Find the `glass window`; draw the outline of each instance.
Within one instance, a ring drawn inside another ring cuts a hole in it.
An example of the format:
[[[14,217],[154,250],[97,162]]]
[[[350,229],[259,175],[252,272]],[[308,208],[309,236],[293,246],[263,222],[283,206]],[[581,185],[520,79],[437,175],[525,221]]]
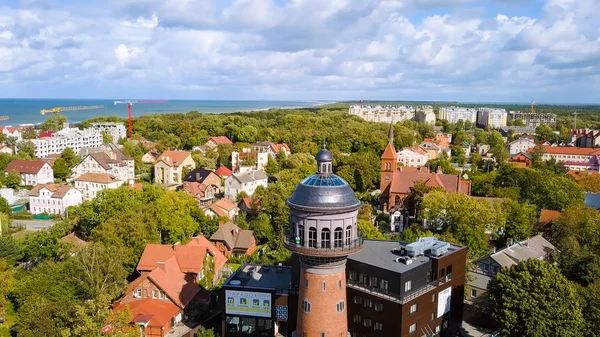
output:
[[[372,275],[369,279],[369,285],[376,288],[378,286],[377,282],[377,278],[373,276]]]
[[[363,324],[366,327],[370,327],[372,326],[372,322],[371,319],[366,319],[368,318],[364,319]]]
[[[357,275],[356,271],[350,270],[349,275],[350,280],[356,281],[357,279]]]
[[[339,227],[335,229],[334,234],[334,246],[335,248],[342,247],[342,237],[343,235],[342,228]]]
[[[376,303],[375,306],[375,311],[382,312],[383,310],[383,304],[381,303]]]
[[[323,228],[321,231],[321,247],[324,248],[330,248],[330,241],[331,239],[330,234],[330,230],[327,228]]]
[[[450,280],[452,279],[452,265],[449,265],[446,269],[446,271],[447,279]]]
[[[477,297],[477,290],[475,289],[471,289],[471,297]]]
[[[353,318],[353,322],[356,323],[361,323],[361,316],[359,315],[354,315]]]
[[[354,296],[354,303],[357,304],[361,304],[362,302],[362,298],[358,296]]]
[[[436,293],[432,294],[432,302],[435,302],[436,300],[436,294],[434,294]]]
[[[413,303],[410,307],[410,313],[413,314],[417,312],[417,307],[418,307],[416,303],[414,305]]]
[[[298,225],[298,234],[300,245],[304,245],[304,226],[302,225]]]
[[[344,302],[343,300],[338,302],[336,308],[337,306],[337,312],[338,314],[343,312],[344,310]]]
[[[364,302],[364,306],[370,308],[372,307],[372,301],[369,299],[365,299]]]
[[[383,280],[380,280],[380,288],[384,290],[388,290],[388,282],[389,281],[381,279]]]
[[[340,290],[342,287],[342,280],[340,280],[338,281],[339,285]]]
[[[383,330],[383,326],[382,323],[378,322],[375,322],[374,329],[374,330],[378,331],[382,331]]]
[[[326,282],[322,282],[322,290],[323,292],[326,291]]]
[[[351,241],[352,233],[352,228],[351,226],[347,226],[346,228],[345,237],[345,243],[346,245],[350,245]]]
[[[489,271],[489,264],[485,263],[483,265],[483,269],[485,272]]]
[[[410,325],[409,329],[409,333],[411,333],[411,334],[416,332],[416,323],[415,323],[411,325]]]
[[[307,313],[311,312],[310,311],[310,302],[309,302],[306,300],[304,300],[303,303],[303,311]]]
[[[405,282],[404,291],[406,292],[411,290],[412,288],[412,281],[407,281]]]
[[[305,279],[305,288],[308,288],[309,287],[309,283],[308,279]]]
[[[309,230],[309,247],[316,248],[317,246],[317,232],[316,228],[312,227],[310,227]]]

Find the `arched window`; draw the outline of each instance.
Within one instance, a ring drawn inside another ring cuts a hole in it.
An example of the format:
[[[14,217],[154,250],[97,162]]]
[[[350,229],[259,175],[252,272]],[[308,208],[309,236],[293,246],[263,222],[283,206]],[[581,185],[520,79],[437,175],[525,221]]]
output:
[[[320,247],[323,248],[329,248],[331,247],[330,240],[331,242],[330,232],[329,228],[323,228],[321,231],[321,236]]]
[[[352,228],[351,226],[347,226],[346,228],[345,235],[345,243],[346,245],[350,245],[352,236]]]
[[[394,199],[394,205],[400,205],[402,203],[401,200],[400,196],[396,195]]]
[[[317,231],[315,227],[310,227],[309,230],[309,236],[308,238],[309,242],[309,247],[316,248],[317,246]]]
[[[299,243],[300,245],[304,246],[305,241],[304,232],[304,226],[302,225],[298,225],[298,232],[297,234],[299,238]]]
[[[342,240],[343,235],[343,231],[342,228],[339,227],[335,229],[334,234],[334,246],[335,248],[342,247],[343,243],[343,238]]]

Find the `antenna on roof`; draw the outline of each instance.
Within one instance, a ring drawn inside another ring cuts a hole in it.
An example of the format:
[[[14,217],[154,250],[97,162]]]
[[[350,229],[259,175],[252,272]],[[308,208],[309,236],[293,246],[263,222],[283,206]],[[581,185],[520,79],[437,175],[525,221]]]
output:
[[[326,149],[326,141],[324,137],[322,144],[322,148],[325,149]]]

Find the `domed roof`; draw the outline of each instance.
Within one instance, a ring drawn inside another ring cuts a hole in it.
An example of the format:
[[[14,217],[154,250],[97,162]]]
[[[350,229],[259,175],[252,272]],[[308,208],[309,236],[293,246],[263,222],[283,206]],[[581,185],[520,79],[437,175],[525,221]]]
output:
[[[287,201],[288,206],[297,209],[309,211],[347,211],[359,208],[361,203],[356,197],[352,189],[345,180],[334,174],[325,175],[317,173],[306,178],[297,185],[295,191]]]
[[[331,152],[324,148],[320,150],[315,157],[316,161],[319,162],[329,162],[333,161],[333,157]]]

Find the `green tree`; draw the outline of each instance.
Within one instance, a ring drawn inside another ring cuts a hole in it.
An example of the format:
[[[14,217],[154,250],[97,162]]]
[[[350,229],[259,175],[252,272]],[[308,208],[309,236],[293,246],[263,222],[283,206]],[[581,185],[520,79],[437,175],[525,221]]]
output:
[[[374,239],[383,240],[384,238],[383,234],[368,220],[367,220],[362,219],[358,220],[358,230],[363,238],[370,239]]]
[[[235,198],[234,202],[239,203],[241,202],[243,198],[247,198],[249,196],[247,192],[243,191],[242,191],[236,196],[236,200]]]
[[[64,127],[63,126],[67,121],[67,117],[63,115],[59,114],[51,114],[45,121],[40,124],[40,129],[43,131],[51,131],[55,132],[60,130]]]
[[[0,257],[6,261],[13,263],[22,259],[23,255],[19,243],[15,240],[10,238],[2,237],[0,239]]]
[[[11,170],[6,176],[4,180],[4,184],[8,187],[10,188],[14,188],[18,187],[21,183],[22,182],[21,177],[18,171],[16,170]]]
[[[19,157],[25,159],[34,159],[36,158],[35,153],[35,145],[30,141],[21,141],[17,146],[18,151],[19,153]]]
[[[506,224],[504,230],[504,241],[509,238],[519,241],[528,238],[532,233],[534,224],[536,220],[536,211],[535,206],[524,203],[520,203],[516,200],[510,199],[505,199],[502,205],[507,214]]]
[[[55,160],[55,161],[53,169],[55,178],[60,181],[65,181],[67,177],[71,174],[71,172],[66,161],[62,158],[59,158]]]
[[[581,336],[584,325],[583,316],[573,287],[560,272],[558,268],[542,261],[530,259],[508,269],[503,268],[488,285],[488,294],[492,304],[492,315],[500,326],[502,336],[512,337]]]
[[[81,162],[81,157],[74,152],[72,148],[68,147],[63,150],[61,154],[60,159],[63,159],[67,165],[68,168],[71,169],[77,165]],[[56,161],[55,164],[56,166]]]
[[[1,257],[0,258],[0,321],[4,321],[6,310],[8,303],[7,298],[12,288],[14,281],[15,270],[14,269],[11,262]]]
[[[249,222],[249,228],[254,231],[254,233],[261,243],[266,243],[274,239],[275,235],[274,230],[273,232],[273,227],[270,222],[268,215],[264,213],[260,213],[257,218]]]
[[[103,144],[106,145],[107,145],[113,142],[113,138],[111,134],[108,130],[105,130],[101,132],[102,136]]]
[[[267,164],[265,167],[265,172],[269,177],[270,178],[274,178],[279,173],[280,169],[281,169],[279,164],[276,160],[269,156]]]
[[[159,229],[162,234],[162,241],[165,243],[173,243],[180,241],[184,243],[188,241],[191,236],[197,231],[198,224],[191,215],[190,210],[198,205],[195,199],[187,194],[182,192],[169,191],[162,195],[156,202],[156,217]]]
[[[213,337],[215,336],[214,331],[211,327],[211,329],[206,329],[203,327],[201,327],[199,331],[195,333],[194,337]]]
[[[37,133],[33,127],[26,127],[21,131],[23,139],[36,139],[38,135],[37,134]]]

